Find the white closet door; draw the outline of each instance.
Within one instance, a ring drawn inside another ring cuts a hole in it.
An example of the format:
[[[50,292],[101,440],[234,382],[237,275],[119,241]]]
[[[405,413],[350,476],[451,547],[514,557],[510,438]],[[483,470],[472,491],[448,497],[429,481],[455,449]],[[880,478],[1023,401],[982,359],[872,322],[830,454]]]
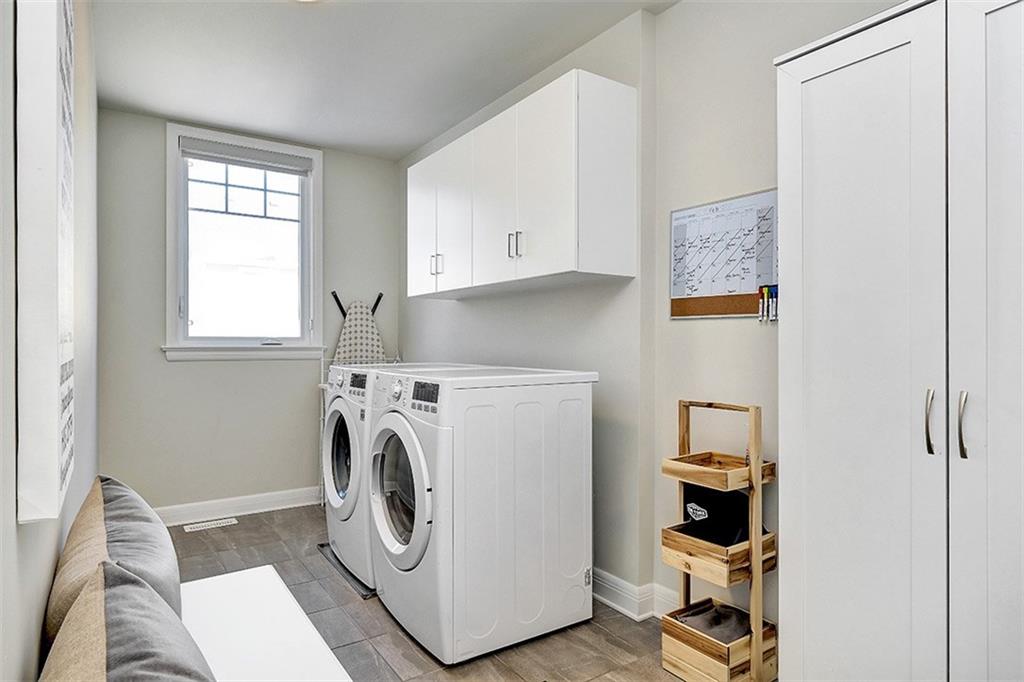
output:
[[[436,292],[435,260],[436,248],[436,178],[432,158],[428,158],[409,168],[407,174],[407,295],[413,296]]]
[[[437,167],[437,235],[437,253],[434,266],[437,274],[437,291],[446,291],[470,286],[472,282],[472,141],[471,135],[464,135],[437,152],[431,160]]]
[[[522,278],[568,271],[577,268],[577,246],[576,216],[577,198],[576,175],[576,73],[570,72],[549,84],[516,105],[517,127],[517,228],[519,232],[517,276]]]
[[[473,285],[481,285],[515,279],[516,260],[512,244],[516,227],[516,190],[515,186],[516,152],[516,117],[514,106],[494,117],[473,131]]]
[[[952,1],[949,6],[949,241],[950,446],[949,451],[950,678],[955,679],[1024,680],[1024,377],[1024,137],[1024,1]]]
[[[779,484],[780,678],[815,680],[946,679],[946,667],[945,252],[945,67],[944,4],[936,1],[782,64],[779,70],[780,300],[780,473]],[[930,424],[934,454],[927,453],[925,411],[928,393],[934,390]]]

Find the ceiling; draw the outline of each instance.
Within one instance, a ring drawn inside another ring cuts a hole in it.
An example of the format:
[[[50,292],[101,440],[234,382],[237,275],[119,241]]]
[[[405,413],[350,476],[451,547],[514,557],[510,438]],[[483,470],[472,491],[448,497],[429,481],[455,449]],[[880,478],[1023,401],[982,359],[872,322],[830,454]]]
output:
[[[100,105],[393,159],[400,158],[456,124],[637,9],[663,10],[673,1],[425,2],[220,2],[141,0],[129,1],[102,0],[93,4],[98,86]]]

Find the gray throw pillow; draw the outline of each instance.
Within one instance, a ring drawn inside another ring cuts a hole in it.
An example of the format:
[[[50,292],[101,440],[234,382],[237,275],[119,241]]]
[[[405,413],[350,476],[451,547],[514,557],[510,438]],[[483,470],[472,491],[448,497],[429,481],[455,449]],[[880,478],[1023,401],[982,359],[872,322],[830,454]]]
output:
[[[176,555],[169,532],[154,510],[133,490],[113,477],[98,476],[74,521],[59,560],[47,608],[45,630],[50,642],[55,638],[67,613],[98,564],[104,561],[113,561],[146,581],[179,616],[181,611],[180,580]]]
[[[94,569],[69,612],[47,658],[40,680],[77,682],[83,680],[127,681],[132,680],[192,680],[206,682],[215,679],[203,655],[178,616],[146,582],[116,564],[104,561]]]

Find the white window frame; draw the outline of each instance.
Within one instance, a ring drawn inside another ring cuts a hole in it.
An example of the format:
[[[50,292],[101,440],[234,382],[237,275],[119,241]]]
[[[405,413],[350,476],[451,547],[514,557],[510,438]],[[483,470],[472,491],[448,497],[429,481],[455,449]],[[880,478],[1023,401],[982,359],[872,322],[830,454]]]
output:
[[[322,333],[322,151],[315,149],[168,122],[166,139],[166,342],[162,348],[168,361],[199,360],[308,359],[323,358]],[[303,193],[301,227],[303,236],[300,258],[300,269],[302,296],[302,337],[295,339],[280,339],[280,344],[267,345],[266,340],[250,338],[215,338],[189,339],[187,335],[188,229],[187,186],[187,165],[179,147],[181,136],[255,150],[254,157],[261,151],[301,157],[310,161],[313,168],[305,180],[308,189]]]

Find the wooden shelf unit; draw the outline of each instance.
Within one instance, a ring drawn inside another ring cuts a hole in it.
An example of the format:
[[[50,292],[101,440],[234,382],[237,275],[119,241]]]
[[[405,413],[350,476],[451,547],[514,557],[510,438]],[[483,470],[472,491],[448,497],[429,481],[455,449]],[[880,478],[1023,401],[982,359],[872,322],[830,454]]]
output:
[[[750,680],[754,682],[769,682],[777,677],[776,627],[763,619],[763,574],[776,566],[776,538],[774,533],[764,533],[762,521],[762,484],[776,480],[776,463],[763,461],[761,408],[757,406],[679,400],[679,439],[677,456],[663,460],[662,474],[677,481],[679,523],[662,530],[662,554],[664,563],[680,571],[679,595],[680,609],[662,616],[662,660],[664,669],[689,682]],[[695,485],[724,491],[747,490],[749,501],[749,541],[728,547],[713,544],[685,534],[685,484]],[[675,617],[693,607],[717,602],[705,600],[694,605],[690,601],[691,575],[725,588],[750,580],[749,633],[735,642],[718,642],[679,622]],[[691,408],[746,412],[748,421],[747,454],[743,457],[713,452],[691,453]],[[762,666],[753,666],[749,662],[761,660]]]

